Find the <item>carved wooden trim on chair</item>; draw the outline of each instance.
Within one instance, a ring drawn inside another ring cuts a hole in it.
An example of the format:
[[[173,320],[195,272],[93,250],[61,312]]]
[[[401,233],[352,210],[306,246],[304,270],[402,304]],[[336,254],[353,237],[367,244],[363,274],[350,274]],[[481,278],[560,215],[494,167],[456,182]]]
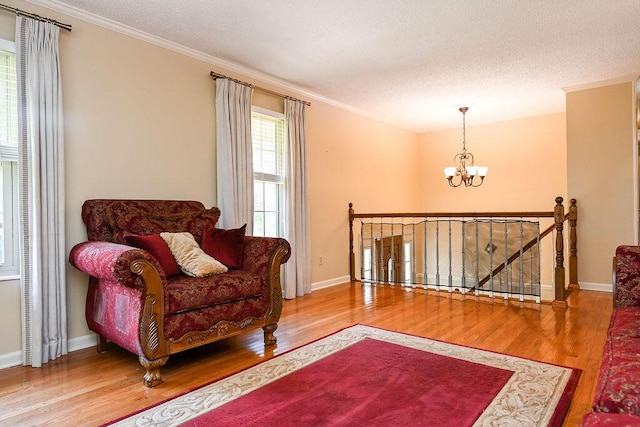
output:
[[[131,272],[141,277],[144,281],[143,302],[142,314],[139,329],[140,343],[144,356],[139,357],[141,365],[147,369],[143,381],[149,388],[161,383],[160,368],[168,361],[169,347],[167,342],[164,338],[164,290],[160,276],[155,268],[146,260],[139,259],[132,262],[129,267]]]
[[[265,326],[263,327],[264,335],[264,341],[265,345],[272,345],[276,344],[277,340],[274,333],[278,326],[277,323],[279,320],[282,312],[283,302],[280,268],[282,259],[290,252],[283,247],[279,247],[273,255],[269,265],[269,270],[271,273],[269,286],[271,302],[270,309],[265,316]]]
[[[245,329],[251,326],[263,326],[265,345],[274,345],[277,340],[274,334],[282,311],[283,303],[280,267],[283,258],[288,254],[288,250],[282,247],[276,250],[269,261],[269,298],[271,303],[269,311],[261,318],[249,317],[239,322],[221,321],[206,331],[193,331],[182,336],[175,340],[165,340],[164,335],[164,292],[161,278],[156,269],[147,261],[142,259],[131,262],[130,267],[131,272],[141,277],[144,283],[142,314],[139,329],[140,342],[144,356],[139,356],[140,363],[146,370],[143,381],[146,386],[153,387],[162,383],[160,368],[168,361],[169,355],[197,345],[203,345],[217,340],[223,337],[228,337],[239,334]]]

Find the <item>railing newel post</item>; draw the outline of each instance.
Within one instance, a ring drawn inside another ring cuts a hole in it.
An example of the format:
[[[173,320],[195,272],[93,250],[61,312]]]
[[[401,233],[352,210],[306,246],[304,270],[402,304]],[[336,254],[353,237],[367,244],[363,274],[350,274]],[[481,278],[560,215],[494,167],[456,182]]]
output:
[[[575,289],[579,289],[578,278],[578,269],[577,246],[577,202],[575,198],[571,198],[570,203],[568,218],[570,234],[569,235],[569,286]]]
[[[349,240],[350,262],[350,281],[356,281],[355,274],[355,258],[353,238],[353,226],[354,216],[355,212],[353,208],[353,203],[349,202]]]
[[[554,218],[556,233],[556,256],[555,277],[554,286],[555,296],[552,305],[556,307],[567,307],[566,299],[565,284],[564,251],[564,244],[563,229],[565,218],[563,202],[563,198],[559,196],[555,198],[556,204],[554,208]]]

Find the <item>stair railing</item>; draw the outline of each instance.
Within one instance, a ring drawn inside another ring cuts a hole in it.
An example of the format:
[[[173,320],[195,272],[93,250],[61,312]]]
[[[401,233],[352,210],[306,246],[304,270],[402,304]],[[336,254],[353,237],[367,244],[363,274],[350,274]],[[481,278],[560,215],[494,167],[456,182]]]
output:
[[[567,307],[566,300],[572,288],[578,288],[577,228],[577,204],[575,199],[571,199],[568,213],[564,214],[563,197],[556,197],[553,211],[533,212],[437,213],[355,213],[352,202],[349,204],[350,276],[352,281],[364,281],[429,287],[465,293],[485,294],[493,298],[497,294],[509,297],[515,293],[519,295],[521,302],[527,296],[532,296],[540,303],[540,276],[541,240],[551,234],[555,242],[553,273],[554,306]],[[416,263],[415,254],[418,249],[411,249],[417,240],[422,240],[424,269],[421,282],[404,277],[397,265],[400,261],[407,265],[407,271],[414,272]],[[364,277],[356,278],[356,255],[354,247],[354,222],[360,218],[360,271]],[[495,252],[494,236],[503,234],[504,258]],[[566,286],[565,257],[565,239],[569,255],[569,287]],[[481,224],[488,234],[486,247],[479,246]],[[427,264],[430,260],[435,264],[435,273],[430,280],[427,270]],[[530,282],[538,282],[536,288],[524,283],[524,270],[528,270]],[[524,226],[535,230],[533,238],[525,240]],[[540,233],[539,228],[541,219],[553,222]],[[480,274],[480,264],[486,264],[488,259],[488,273]],[[461,271],[456,279],[452,271],[455,263]],[[568,237],[564,237],[564,224],[567,220],[569,227]],[[416,226],[423,228],[424,236],[416,235]],[[454,222],[460,225],[460,231],[452,231]],[[516,230],[516,238],[507,232],[509,228]],[[370,230],[379,229],[378,233],[371,230],[365,239],[364,229]],[[428,254],[428,240],[435,254]],[[444,271],[441,271],[441,259],[445,256]],[[512,274],[518,275],[518,280],[509,281]],[[404,253],[411,253],[409,260],[403,258]],[[449,241],[441,250],[441,240]],[[427,227],[436,229],[428,236]],[[508,251],[508,245],[517,245],[512,251]],[[368,257],[364,254],[365,245],[368,251]],[[461,243],[453,243],[460,236]],[[363,265],[366,257],[370,265]],[[496,279],[499,284],[498,288],[493,285]],[[511,292],[513,287],[518,288],[518,292]],[[491,285],[488,290],[484,287],[487,283]],[[466,258],[472,269],[468,270]],[[446,251],[449,257],[446,263]]]

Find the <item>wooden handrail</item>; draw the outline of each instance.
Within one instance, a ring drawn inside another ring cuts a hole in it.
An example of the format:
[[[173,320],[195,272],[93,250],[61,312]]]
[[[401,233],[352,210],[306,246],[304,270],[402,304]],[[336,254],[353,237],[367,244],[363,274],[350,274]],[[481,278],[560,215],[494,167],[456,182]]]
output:
[[[458,212],[430,213],[425,212],[419,213],[368,213],[360,214],[353,213],[351,218],[383,218],[394,217],[403,218],[426,217],[432,218],[443,217],[461,218],[464,217],[489,218],[502,217],[525,217],[529,218],[534,217],[554,217],[554,211],[541,211],[539,212]],[[350,203],[350,208],[352,207],[352,203]]]

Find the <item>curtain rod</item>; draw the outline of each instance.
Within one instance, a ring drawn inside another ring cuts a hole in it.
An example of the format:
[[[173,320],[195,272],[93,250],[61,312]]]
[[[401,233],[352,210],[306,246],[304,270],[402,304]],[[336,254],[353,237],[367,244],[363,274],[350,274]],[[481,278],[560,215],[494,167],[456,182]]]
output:
[[[57,26],[63,29],[70,31],[72,30],[72,26],[68,24],[61,23],[55,20],[48,18],[39,16],[39,15],[23,11],[19,9],[15,8],[2,4],[0,4],[0,9],[12,12],[16,14],[34,19],[40,21],[44,22],[48,22]]]
[[[312,103],[302,100],[286,95],[281,94],[261,87],[256,86],[227,76],[211,71],[210,74],[214,80],[221,78],[230,80],[243,85],[248,86],[273,95],[277,96],[282,98],[289,99],[300,102],[310,107]]]

